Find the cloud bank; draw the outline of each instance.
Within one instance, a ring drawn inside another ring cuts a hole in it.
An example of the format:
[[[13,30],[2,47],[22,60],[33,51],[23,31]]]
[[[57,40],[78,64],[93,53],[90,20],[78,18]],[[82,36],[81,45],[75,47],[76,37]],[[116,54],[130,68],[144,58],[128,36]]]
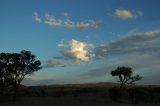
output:
[[[141,81],[138,83],[145,84],[160,84],[157,80],[159,80],[158,76],[160,72],[159,71],[160,67],[159,62],[160,64],[160,31],[158,30],[154,30],[152,31],[136,33],[135,33],[129,36],[124,37],[120,39],[108,44],[109,45],[102,45],[98,47],[95,47],[94,53],[96,58],[103,58],[103,60],[105,64],[98,68],[89,70],[78,77],[80,81],[88,81],[92,79],[93,77],[100,80],[101,81],[107,79],[105,78],[110,78],[107,80],[113,80],[115,79],[111,77],[110,74],[111,71],[119,66],[123,66],[132,67],[135,72],[143,76],[144,77],[142,81]],[[149,80],[153,79],[152,80],[152,81]]]
[[[157,45],[160,45],[160,31],[156,30],[158,31],[153,31],[136,33],[132,34],[133,35],[123,37],[118,40],[117,40],[106,45],[102,45],[95,47],[91,44],[90,44],[76,40],[74,39],[70,40],[69,44],[65,44],[63,41],[63,39],[58,46],[58,47],[64,49],[61,52],[63,56],[64,57],[58,57],[62,60],[67,59],[77,62],[87,62],[92,60],[93,59],[98,59],[105,58],[108,56],[113,56],[117,55],[122,56],[120,55],[137,54],[139,55],[148,54],[150,55],[156,52],[160,52],[160,47]]]
[[[160,41],[160,32],[158,31],[152,31],[148,32],[136,33],[131,36],[127,36],[122,38],[118,40],[108,44],[108,45],[99,46],[94,49],[95,55],[95,57],[99,58],[100,57],[106,57],[108,55],[119,55],[131,53],[134,54],[132,53],[144,54],[148,53],[148,54],[156,52],[160,50],[160,47],[158,45]]]

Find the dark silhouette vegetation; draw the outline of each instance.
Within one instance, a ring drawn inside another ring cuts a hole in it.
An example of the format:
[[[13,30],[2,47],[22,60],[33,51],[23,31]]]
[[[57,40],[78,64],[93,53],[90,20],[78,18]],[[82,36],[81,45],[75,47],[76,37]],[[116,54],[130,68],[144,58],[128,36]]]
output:
[[[21,99],[13,103],[11,102],[4,103],[0,106],[45,106],[43,105],[50,106],[100,106],[138,106],[136,105],[143,106],[159,106],[160,104],[160,86],[136,86],[138,85],[132,86],[127,86],[124,88],[120,90],[118,86],[118,84],[104,83],[97,83],[99,84],[95,84],[89,85],[90,84],[73,85],[52,86],[36,86],[26,87],[20,88],[20,95]]]
[[[110,88],[109,91],[109,97],[110,97],[112,101],[123,103],[123,102],[127,103],[136,104],[155,104],[159,105],[160,103],[160,87],[148,86],[135,86],[137,87],[132,87],[124,88],[120,90],[119,88],[115,87]]]
[[[15,99],[16,99],[18,91],[18,90],[21,86],[21,83],[26,75],[30,75],[36,71],[37,71],[42,68],[40,67],[41,63],[40,60],[36,60],[36,56],[30,53],[32,52],[28,51],[26,51],[24,50],[19,53],[0,53],[0,97],[4,99],[0,99],[2,101],[10,99],[9,97],[13,96],[11,97]]]
[[[126,83],[127,85],[131,85],[135,84],[136,81],[142,80],[142,76],[138,75],[133,75],[133,73],[132,68],[128,67],[124,67],[125,66],[121,67],[117,67],[115,70],[111,71],[111,75],[113,76],[117,76],[118,77],[118,81],[120,84],[119,88],[117,87],[113,87],[109,89],[109,95],[112,101],[119,102],[124,102],[128,101],[128,97],[130,99],[131,103],[136,104],[138,104],[140,100],[140,102],[146,102],[148,99],[144,96],[149,96],[144,93],[145,92],[150,92],[147,90],[142,90],[141,88],[137,88],[133,86],[129,86],[125,87]],[[143,94],[143,98],[142,96]]]
[[[133,74],[132,68],[128,67],[119,67],[117,68],[111,72],[112,77],[113,76],[117,76],[119,78],[118,82],[120,82],[120,88],[122,88],[126,85],[124,84],[133,84],[137,81],[141,80],[143,78],[139,75],[134,75],[133,77],[132,73]]]

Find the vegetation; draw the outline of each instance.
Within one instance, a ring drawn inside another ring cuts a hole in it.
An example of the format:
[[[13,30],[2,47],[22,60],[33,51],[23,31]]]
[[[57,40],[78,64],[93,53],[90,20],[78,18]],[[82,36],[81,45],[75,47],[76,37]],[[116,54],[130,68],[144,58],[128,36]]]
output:
[[[52,86],[41,86],[25,87],[20,89],[21,99],[17,100],[19,101],[2,103],[1,106],[138,106],[160,106],[160,87],[158,86],[137,86],[127,87],[123,89],[116,88],[117,84],[114,84],[102,83],[100,84],[94,84],[90,85],[86,84],[76,85],[72,85]],[[109,95],[111,94],[112,91],[113,95]],[[118,92],[121,91],[121,93]]]
[[[40,67],[41,63],[40,60],[36,60],[36,56],[30,53],[32,52],[28,51],[26,51],[24,50],[19,53],[0,53],[0,92],[1,90],[0,95],[3,96],[13,92],[14,98],[15,98],[21,83],[26,75],[30,75],[34,72],[39,70],[40,69],[42,68]]]
[[[128,67],[118,67],[118,68],[112,71],[111,74],[113,76],[118,76],[119,80],[117,81],[121,83],[120,86],[120,88],[123,88],[125,84],[133,84],[137,81],[142,79],[143,78],[139,75],[134,75],[136,76],[131,75],[133,74],[132,68]]]

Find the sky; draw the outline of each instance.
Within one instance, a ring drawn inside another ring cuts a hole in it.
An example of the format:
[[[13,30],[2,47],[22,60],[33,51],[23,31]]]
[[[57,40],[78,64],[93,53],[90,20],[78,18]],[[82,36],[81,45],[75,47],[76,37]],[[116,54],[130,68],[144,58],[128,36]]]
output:
[[[23,82],[26,85],[39,85],[62,84],[94,83],[103,82],[116,82],[117,79],[111,76],[110,72],[120,66],[132,67],[134,73],[143,76],[143,79],[137,83],[142,84],[160,84],[160,44],[160,0],[11,0],[0,0],[0,52],[19,52],[22,50],[30,50],[42,63],[42,69],[36,72],[32,76],[27,76]]]

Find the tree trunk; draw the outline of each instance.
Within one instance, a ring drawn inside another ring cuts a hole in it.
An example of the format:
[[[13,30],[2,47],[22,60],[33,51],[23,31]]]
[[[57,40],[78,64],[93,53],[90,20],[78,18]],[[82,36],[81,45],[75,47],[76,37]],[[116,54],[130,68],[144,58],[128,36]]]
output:
[[[15,101],[17,98],[19,88],[20,84],[16,84],[18,85],[15,85],[14,89],[13,100]]]
[[[124,83],[121,83],[120,88],[121,90],[124,86]]]

